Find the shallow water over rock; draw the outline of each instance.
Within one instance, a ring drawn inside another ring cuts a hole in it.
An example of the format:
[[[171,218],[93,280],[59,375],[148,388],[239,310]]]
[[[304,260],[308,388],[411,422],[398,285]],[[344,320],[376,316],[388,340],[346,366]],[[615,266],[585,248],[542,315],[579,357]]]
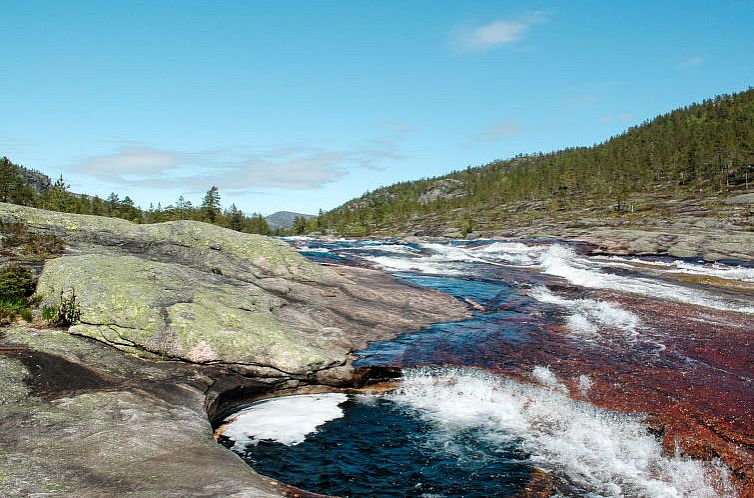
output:
[[[754,492],[754,374],[749,360],[754,356],[754,267],[740,263],[714,264],[665,258],[590,257],[556,241],[460,241],[442,244],[406,244],[395,241],[323,241],[301,238],[292,242],[304,255],[316,261],[380,267],[414,285],[439,289],[467,303],[474,315],[466,321],[440,324],[387,341],[370,343],[354,364],[405,369],[397,392],[369,400],[351,397],[336,404],[344,415],[320,423],[297,444],[274,443],[262,437],[256,444],[237,444],[235,448],[258,471],[314,492],[352,496],[506,496],[517,493],[605,496],[744,496]],[[406,458],[397,467],[391,450]],[[395,482],[396,495],[382,485]]]

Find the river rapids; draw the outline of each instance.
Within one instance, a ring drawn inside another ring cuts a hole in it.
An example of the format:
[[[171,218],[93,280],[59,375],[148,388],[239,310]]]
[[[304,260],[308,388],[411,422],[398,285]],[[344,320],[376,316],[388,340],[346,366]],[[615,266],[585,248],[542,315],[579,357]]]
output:
[[[444,243],[408,243],[392,240],[329,241],[292,237],[288,240],[305,256],[317,262],[382,268],[409,284],[438,289],[466,302],[474,315],[466,321],[440,324],[384,342],[375,342],[359,353],[356,365],[400,368],[402,375],[396,388],[383,394],[307,394],[257,402],[229,416],[220,440],[259,472],[314,493],[343,496],[489,497],[494,496],[590,496],[707,497],[754,496],[754,267],[740,262],[713,263],[658,257],[589,256],[584,248],[555,240],[455,241]]]

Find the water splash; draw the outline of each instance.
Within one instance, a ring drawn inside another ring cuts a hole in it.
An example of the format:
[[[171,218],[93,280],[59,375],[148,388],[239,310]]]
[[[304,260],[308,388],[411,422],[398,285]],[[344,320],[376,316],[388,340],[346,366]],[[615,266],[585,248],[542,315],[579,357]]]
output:
[[[431,423],[439,439],[451,439],[460,431],[482,429],[486,439],[504,444],[514,439],[529,453],[531,462],[564,479],[577,490],[589,496],[623,496],[702,497],[732,496],[727,469],[719,462],[712,463],[663,454],[662,446],[636,418],[624,414],[602,410],[570,398],[559,388],[551,388],[560,384],[550,371],[541,366],[538,375],[548,387],[534,387],[471,370],[440,368],[424,368],[405,371],[400,388],[388,397],[413,411],[415,415]]]

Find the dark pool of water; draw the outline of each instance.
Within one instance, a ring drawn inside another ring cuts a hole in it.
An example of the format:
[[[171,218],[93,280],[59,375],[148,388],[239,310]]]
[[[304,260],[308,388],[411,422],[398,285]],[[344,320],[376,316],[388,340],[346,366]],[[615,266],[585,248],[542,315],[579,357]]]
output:
[[[293,446],[267,441],[243,449],[233,448],[257,472],[312,492],[347,497],[456,497],[479,498],[512,496],[530,480],[531,468],[526,464],[527,455],[513,442],[507,445],[487,443],[479,432],[471,430],[456,435],[451,439],[439,440],[428,424],[386,399],[372,398],[367,402],[351,398],[341,405],[345,415],[320,427],[317,433],[308,435],[304,442]],[[221,442],[230,448],[234,443],[226,439]]]

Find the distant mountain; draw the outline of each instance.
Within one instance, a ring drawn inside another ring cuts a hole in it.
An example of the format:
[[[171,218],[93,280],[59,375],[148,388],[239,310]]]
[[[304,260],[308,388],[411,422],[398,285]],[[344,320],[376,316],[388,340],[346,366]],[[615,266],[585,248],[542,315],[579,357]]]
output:
[[[296,218],[298,217],[302,217],[308,220],[317,216],[314,215],[285,211],[279,211],[264,217],[271,230],[280,229],[288,229],[292,227]]]
[[[356,236],[408,234],[464,236],[472,232],[491,232],[550,221],[567,222],[587,216],[599,220],[643,216],[661,218],[669,216],[665,206],[694,198],[709,203],[708,210],[714,214],[720,198],[749,191],[754,187],[754,87],[742,92],[720,96],[665,113],[591,147],[574,147],[554,152],[523,155],[457,171],[439,177],[399,183],[369,192],[323,215],[319,221],[336,234]]]

